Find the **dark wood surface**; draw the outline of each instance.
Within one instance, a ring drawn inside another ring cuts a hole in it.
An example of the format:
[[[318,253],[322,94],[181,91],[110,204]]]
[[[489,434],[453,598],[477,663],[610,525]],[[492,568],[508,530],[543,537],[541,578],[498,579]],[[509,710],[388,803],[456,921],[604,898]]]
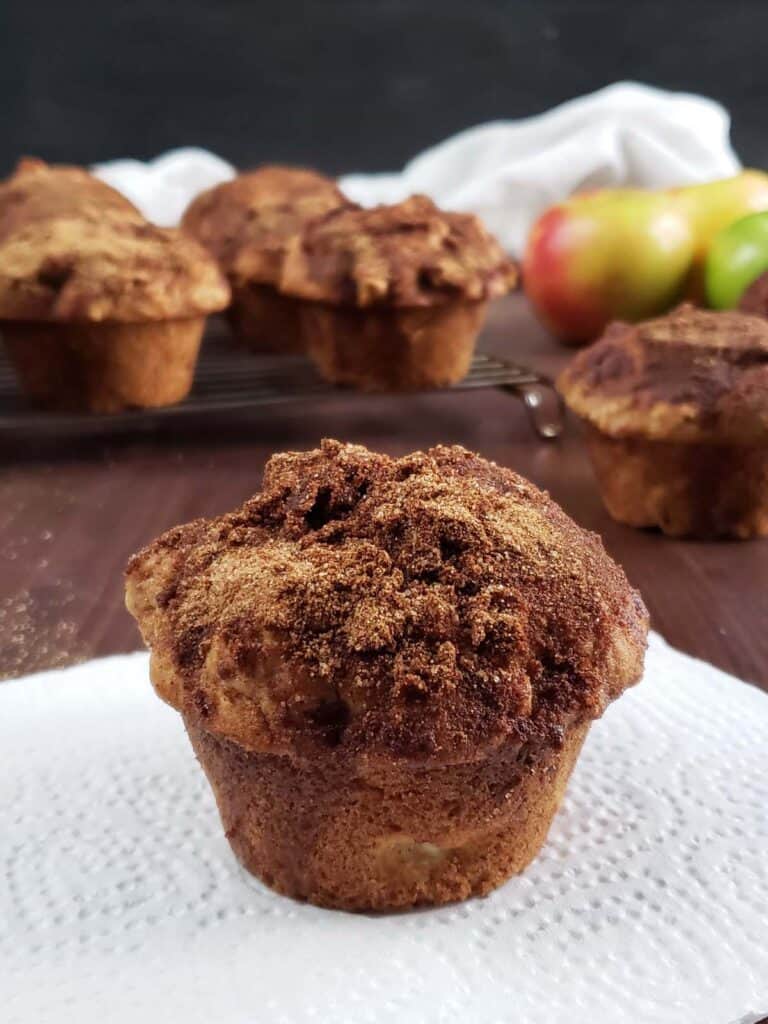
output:
[[[138,632],[123,607],[122,571],[129,555],[172,524],[228,510],[258,488],[263,464],[272,451],[312,447],[323,436],[337,437],[396,454],[442,442],[461,443],[519,471],[549,491],[579,523],[602,534],[606,546],[641,590],[651,611],[653,626],[676,646],[768,689],[768,542],[708,543],[673,541],[651,531],[637,531],[612,522],[603,509],[574,423],[559,443],[543,443],[531,431],[519,401],[498,391],[399,397],[341,395],[331,403],[263,411],[229,424],[210,424],[203,433],[153,437],[78,448],[69,443],[42,448],[38,442],[6,442],[0,446],[0,678],[139,647]],[[551,374],[570,356],[533,321],[521,297],[497,304],[482,339],[482,346]]]

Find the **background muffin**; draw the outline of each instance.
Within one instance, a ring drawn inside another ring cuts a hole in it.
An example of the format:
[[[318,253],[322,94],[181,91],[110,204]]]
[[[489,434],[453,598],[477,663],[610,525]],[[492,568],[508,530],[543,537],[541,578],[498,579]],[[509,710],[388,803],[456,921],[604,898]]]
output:
[[[189,391],[206,315],[226,306],[230,291],[214,263],[204,249],[178,231],[161,228],[106,208],[97,215],[83,212],[69,218],[35,219],[0,242],[0,330],[25,392],[31,400],[47,407],[108,412],[139,406],[158,406],[181,400]]]
[[[448,385],[465,377],[489,299],[505,294],[516,282],[516,268],[475,216],[441,211],[425,196],[414,196],[400,204],[369,209],[341,208],[308,224],[304,232],[290,241],[281,279],[281,290],[305,301],[301,309],[309,352],[325,379],[367,390],[410,390]]]
[[[235,334],[247,345],[257,351],[292,352],[301,351],[303,346],[296,303],[280,295],[276,289],[288,240],[310,219],[345,203],[345,198],[332,180],[317,172],[308,169],[268,165],[242,175],[203,193],[194,200],[184,215],[182,226],[211,252],[229,279],[233,291],[229,317]]]
[[[746,289],[739,303],[739,308],[742,312],[761,316],[768,317],[768,272],[757,277]]]
[[[181,711],[192,743],[213,787],[229,842],[245,866],[281,892],[327,906],[361,909],[444,902],[487,892],[532,860],[543,842],[590,722],[641,673],[647,626],[645,607],[595,536],[579,529],[546,495],[518,476],[460,448],[440,447],[397,460],[327,440],[318,451],[276,456],[268,463],[262,491],[230,515],[173,529],[132,559],[127,571],[127,602],[152,653],[150,674],[160,696]]]
[[[603,500],[614,519],[635,526],[658,526],[668,535],[708,537],[729,536],[743,538],[768,534],[768,321],[738,312],[711,312],[684,305],[669,315],[635,325],[613,324],[599,341],[578,355],[559,378],[558,385],[569,406],[586,423],[586,438]]]

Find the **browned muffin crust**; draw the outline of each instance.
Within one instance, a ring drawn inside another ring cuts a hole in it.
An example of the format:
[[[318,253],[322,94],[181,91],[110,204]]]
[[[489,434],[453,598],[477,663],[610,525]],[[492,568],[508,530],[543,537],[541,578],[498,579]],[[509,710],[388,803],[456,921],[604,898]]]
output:
[[[410,307],[432,305],[459,299],[481,301],[504,294],[517,283],[517,268],[476,216],[442,211],[427,197],[416,195],[399,204],[365,209],[350,206],[333,211],[308,223],[303,233],[289,241],[280,284],[281,291],[306,299],[362,307],[385,305]]]
[[[303,168],[273,165],[266,165],[221,184],[197,196],[184,214],[181,226],[209,250],[227,274],[236,280],[275,284],[279,278],[287,240],[304,226],[307,221],[344,203],[345,198],[334,182],[318,172]]]
[[[360,308],[297,300],[278,296],[300,307],[301,323],[308,353],[321,376],[332,383],[365,391],[407,392],[449,386],[463,379],[469,371],[477,337],[485,318],[487,302],[452,301],[433,306]]]
[[[299,758],[250,752],[187,721],[189,738],[214,792],[227,839],[242,865],[278,892],[322,906],[350,910],[381,910],[440,904],[486,894],[527,866],[541,848],[590,724],[570,728],[559,747],[534,750],[527,744],[513,756],[438,766],[359,761],[353,766],[343,757]]]
[[[666,316],[636,324],[613,323],[601,339],[578,354],[561,375],[557,384],[571,409],[606,435],[684,442],[712,440],[753,444],[768,438],[768,321],[739,312],[708,312],[686,304]]]
[[[669,536],[705,539],[731,538],[744,539],[768,535],[768,446],[705,442],[650,441],[640,438],[614,438],[587,424],[585,439],[604,504],[612,517],[618,521],[636,527],[658,527]]]
[[[206,318],[198,315],[193,318],[124,323],[71,321],[2,321],[2,340],[26,398],[36,406],[50,409],[110,414],[133,408],[149,408],[172,404],[182,400],[189,393]]]
[[[138,322],[150,320],[184,319],[224,309],[229,299],[229,287],[207,252],[192,239],[177,230],[159,228],[141,219],[133,220],[105,209],[97,216],[81,211],[78,216],[33,221],[0,243],[0,318],[5,320],[38,321]]]
[[[152,652],[152,678],[161,696],[183,712],[186,720],[250,749],[274,753],[377,755],[435,763],[467,762],[528,743],[558,744],[569,726],[596,718],[641,672],[647,627],[646,608],[596,536],[578,528],[547,495],[522,478],[459,447],[438,447],[395,460],[356,446],[325,440],[319,450],[274,456],[267,465],[262,490],[234,513],[172,529],[131,560],[127,572],[127,601]]]
[[[32,222],[59,217],[70,217],[84,213],[96,215],[105,210],[132,220],[143,221],[142,216],[129,200],[120,193],[82,168],[64,165],[50,165],[36,158],[22,158],[11,177],[0,185],[0,241]]]

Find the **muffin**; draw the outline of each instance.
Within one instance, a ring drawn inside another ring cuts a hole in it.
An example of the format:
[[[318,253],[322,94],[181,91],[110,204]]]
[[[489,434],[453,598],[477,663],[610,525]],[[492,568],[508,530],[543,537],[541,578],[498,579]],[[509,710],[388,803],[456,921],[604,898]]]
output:
[[[640,598],[594,536],[578,528],[549,497],[526,480],[459,447],[441,447],[395,460],[357,446],[326,440],[319,450],[274,456],[267,465],[262,490],[233,513],[172,529],[131,559],[127,572],[127,603],[151,651],[151,678],[159,696],[180,711],[195,752],[213,788],[227,838],[244,867],[281,893],[327,907],[373,911],[447,902],[487,893],[532,861],[544,841],[591,722],[642,673],[648,616]]]
[[[614,323],[596,343],[581,352],[559,377],[558,386],[568,405],[584,422],[588,448],[604,503],[614,520],[638,527],[657,527],[670,536],[748,538],[768,534],[768,321],[738,312],[711,312],[685,305],[664,317],[637,324]]]
[[[758,276],[746,289],[739,303],[739,308],[742,312],[761,316],[768,317],[768,271]]]
[[[516,282],[516,268],[475,216],[441,211],[425,196],[414,196],[400,204],[369,209],[342,207],[314,220],[287,244],[280,290],[303,301],[300,312],[309,352],[324,379],[368,391],[406,391],[450,385],[465,377],[490,298],[505,294]]]
[[[130,201],[114,189],[81,168],[61,165],[49,165],[35,158],[23,158],[18,164],[12,176],[0,185],[0,242],[18,230],[36,221],[81,215],[99,216],[105,211],[140,223],[144,219]]]
[[[130,408],[160,406],[180,401],[189,391],[207,313],[225,308],[229,298],[228,286],[207,252],[179,231],[164,229],[106,208],[99,213],[83,212],[76,216],[33,220],[0,241],[0,331],[24,392],[33,403],[48,408],[111,413]]]
[[[230,281],[233,295],[228,317],[236,337],[254,351],[288,353],[304,351],[296,302],[281,295],[277,289],[287,242],[307,221],[345,203],[344,196],[331,179],[308,169],[280,166],[264,166],[204,192],[193,201],[183,217],[182,227],[210,251]]]

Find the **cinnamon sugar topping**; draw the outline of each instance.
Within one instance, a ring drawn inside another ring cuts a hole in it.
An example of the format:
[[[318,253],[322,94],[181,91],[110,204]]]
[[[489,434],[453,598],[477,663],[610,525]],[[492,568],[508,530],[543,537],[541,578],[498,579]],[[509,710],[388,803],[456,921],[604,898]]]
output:
[[[205,191],[192,202],[183,217],[182,226],[209,250],[234,283],[250,281],[273,284],[279,279],[287,240],[301,229],[307,221],[345,203],[346,199],[332,180],[317,172],[303,168],[273,165],[266,165]]]
[[[707,440],[752,443],[766,439],[768,433],[768,320],[738,312],[705,311],[686,304],[663,317],[636,324],[612,323],[601,339],[575,356],[557,383],[572,410],[613,438],[638,436],[659,440],[684,441]]]
[[[99,216],[106,210],[125,219],[143,223],[144,218],[127,198],[82,168],[65,165],[50,165],[39,159],[27,157],[19,161],[12,175],[0,185],[0,239],[4,239],[19,229],[37,221],[61,217],[70,218],[84,213]]]
[[[471,760],[496,747],[532,741],[558,743],[566,724],[599,716],[607,703],[640,676],[647,625],[646,609],[596,537],[578,528],[549,497],[521,477],[458,447],[439,447],[395,460],[357,446],[326,440],[319,450],[274,456],[266,468],[262,491],[233,513],[171,530],[133,558],[128,568],[128,602],[153,653],[153,679],[161,695],[209,729],[252,749],[305,753],[327,749],[429,760]]]
[[[425,306],[458,298],[477,302],[505,294],[516,284],[516,267],[476,216],[442,211],[428,197],[416,195],[399,204],[365,209],[349,206],[341,207],[308,223],[303,233],[294,237],[288,246],[280,286],[282,291],[306,299],[365,307],[381,304],[399,306]]]
[[[34,220],[0,241],[0,316],[4,319],[70,321],[74,320],[132,322],[200,316],[224,308],[229,301],[229,288],[212,259],[201,246],[175,229],[167,229],[104,208],[99,214],[82,211],[76,216]]]

